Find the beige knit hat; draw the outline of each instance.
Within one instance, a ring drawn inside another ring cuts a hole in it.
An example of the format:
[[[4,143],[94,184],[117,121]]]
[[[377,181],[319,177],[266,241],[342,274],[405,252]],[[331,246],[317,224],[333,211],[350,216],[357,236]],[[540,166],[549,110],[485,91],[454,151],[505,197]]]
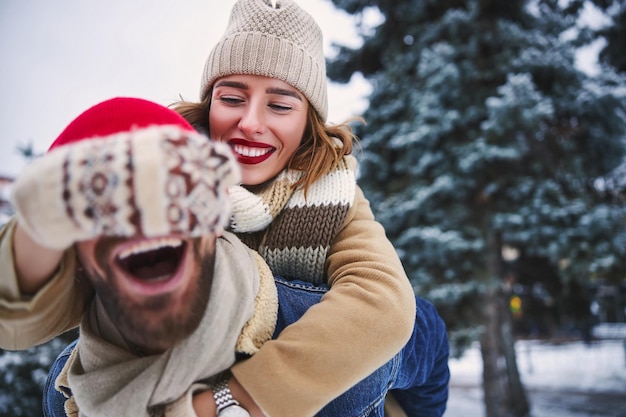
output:
[[[211,52],[206,62],[202,78],[200,96],[204,99],[217,79],[228,75],[239,74],[247,74],[265,76],[280,79],[302,92],[323,119],[326,120],[328,111],[327,87],[325,61],[323,50],[323,39],[321,30],[311,16],[291,0],[240,0],[233,6],[228,26],[222,38]]]

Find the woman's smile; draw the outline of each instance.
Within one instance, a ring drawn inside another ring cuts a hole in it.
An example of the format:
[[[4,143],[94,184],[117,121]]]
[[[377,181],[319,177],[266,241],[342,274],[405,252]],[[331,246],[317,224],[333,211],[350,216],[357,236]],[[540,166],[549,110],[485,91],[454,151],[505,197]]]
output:
[[[232,139],[227,141],[236,156],[237,160],[240,164],[253,165],[261,163],[268,159],[276,150],[276,148],[268,144],[248,141],[244,139]]]

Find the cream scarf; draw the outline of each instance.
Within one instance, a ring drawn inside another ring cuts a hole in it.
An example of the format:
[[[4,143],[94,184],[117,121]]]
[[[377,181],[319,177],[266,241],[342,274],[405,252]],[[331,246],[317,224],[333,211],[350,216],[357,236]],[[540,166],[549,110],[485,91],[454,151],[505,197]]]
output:
[[[192,335],[161,355],[139,357],[132,352],[110,321],[99,301],[92,303],[80,326],[81,336],[77,346],[56,383],[63,393],[70,389],[73,396],[66,403],[66,412],[70,415],[94,417],[119,416],[147,417],[164,415],[164,404],[180,399],[196,381],[209,382],[234,363],[236,351],[252,354],[272,336],[277,315],[277,297],[272,274],[259,256],[246,247],[230,233],[226,233],[217,242],[215,272],[210,301],[199,327]]]

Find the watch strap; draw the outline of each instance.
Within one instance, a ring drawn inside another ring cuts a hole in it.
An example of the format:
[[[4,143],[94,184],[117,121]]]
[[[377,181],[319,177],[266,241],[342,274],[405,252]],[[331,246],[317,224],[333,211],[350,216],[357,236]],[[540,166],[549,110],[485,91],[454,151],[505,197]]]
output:
[[[224,409],[230,406],[235,405],[239,405],[239,402],[233,398],[232,394],[229,388],[227,379],[223,379],[216,384],[213,389],[213,396],[215,400],[217,407],[217,415]]]

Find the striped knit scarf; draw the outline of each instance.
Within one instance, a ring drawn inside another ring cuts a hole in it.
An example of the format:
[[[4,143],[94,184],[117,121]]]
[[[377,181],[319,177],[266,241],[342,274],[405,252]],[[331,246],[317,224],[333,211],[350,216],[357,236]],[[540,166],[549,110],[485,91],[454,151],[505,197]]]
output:
[[[230,187],[229,194],[233,203],[233,212],[231,220],[231,229],[248,246],[258,251],[268,264],[275,276],[280,276],[286,279],[298,279],[318,284],[326,282],[325,262],[331,243],[343,224],[348,211],[352,205],[355,197],[356,185],[355,173],[356,161],[352,156],[348,156],[343,158],[335,168],[310,186],[305,196],[304,189],[294,189],[293,185],[304,174],[300,171],[284,170],[271,182],[262,186],[245,188],[241,186]]]

